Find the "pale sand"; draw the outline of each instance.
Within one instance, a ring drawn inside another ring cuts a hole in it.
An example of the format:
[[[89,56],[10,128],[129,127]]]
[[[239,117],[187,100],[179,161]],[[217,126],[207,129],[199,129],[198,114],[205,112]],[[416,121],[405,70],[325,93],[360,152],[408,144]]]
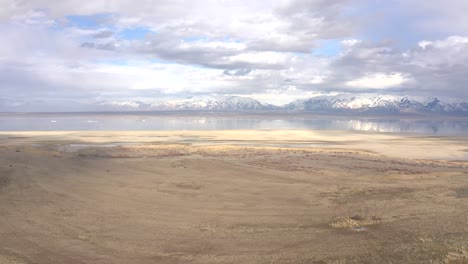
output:
[[[468,263],[468,162],[460,160],[466,157],[466,138],[436,138],[363,133],[300,131],[192,131],[158,132],[5,132],[0,134],[0,263],[42,264],[65,263],[309,263]]]
[[[377,133],[342,131],[285,130],[228,130],[224,131],[99,131],[85,132],[79,131],[55,132],[0,132],[0,144],[43,143],[49,141],[57,141],[84,142],[88,144],[137,143],[189,143],[195,145],[212,145],[216,144],[227,145],[287,146],[306,147],[321,147],[338,149],[359,150],[378,153],[386,156],[416,159],[468,160],[468,137],[438,137]]]

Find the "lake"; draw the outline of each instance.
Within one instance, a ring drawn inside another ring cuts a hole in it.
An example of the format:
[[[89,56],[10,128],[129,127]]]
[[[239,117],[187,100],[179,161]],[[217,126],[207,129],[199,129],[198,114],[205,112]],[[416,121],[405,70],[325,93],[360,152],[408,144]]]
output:
[[[340,117],[295,115],[239,115],[229,114],[225,115],[209,114],[205,115],[151,114],[132,115],[128,114],[121,115],[115,114],[0,114],[0,131],[119,131],[132,130],[136,131],[161,130],[243,130],[256,129],[271,130],[294,129],[327,130],[341,130],[413,134],[443,136],[468,136],[468,119],[437,118],[431,119],[427,118],[421,119],[397,118],[388,118]]]

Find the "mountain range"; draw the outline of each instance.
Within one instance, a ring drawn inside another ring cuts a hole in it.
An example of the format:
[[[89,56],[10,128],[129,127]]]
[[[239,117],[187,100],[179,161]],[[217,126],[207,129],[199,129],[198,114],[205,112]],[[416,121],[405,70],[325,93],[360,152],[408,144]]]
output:
[[[436,98],[417,99],[404,96],[404,97],[380,95],[376,96],[351,96],[344,95],[340,96],[321,96],[303,100],[298,100],[283,106],[284,109],[292,111],[302,111],[318,113],[355,113],[378,114],[434,114],[457,115],[468,114],[468,102],[457,100],[443,101]]]
[[[173,100],[162,103],[152,105],[152,110],[199,110],[222,111],[257,111],[278,110],[282,108],[273,105],[261,102],[251,98],[246,97],[234,96],[201,96],[199,97],[190,97],[180,100]]]
[[[194,96],[179,100],[171,100],[164,102],[152,104],[140,102],[101,102],[100,105],[111,105],[122,110],[159,111],[236,111],[240,112],[245,111],[253,112],[251,111],[298,112],[304,112],[322,114],[379,114],[383,115],[398,114],[421,114],[452,115],[468,115],[468,102],[461,100],[441,100],[437,98],[413,98],[406,96],[378,95],[366,96],[339,95],[335,96],[321,96],[305,99],[297,100],[282,106],[277,106],[270,104],[261,102],[252,98],[236,96]]]
[[[468,100],[444,98],[427,98],[404,96],[382,95],[338,95],[334,96],[321,96],[297,100],[282,106],[272,105],[249,97],[233,96],[193,96],[182,99],[153,102],[133,100],[120,101],[106,100],[86,104],[73,101],[57,102],[53,104],[69,112],[81,112],[85,111],[100,112],[129,112],[186,111],[222,112],[285,113],[304,113],[341,115],[345,114],[354,115],[358,114],[369,115],[427,115],[468,116]],[[0,98],[0,112],[51,112],[50,108],[46,102],[37,101],[31,102],[9,102]]]

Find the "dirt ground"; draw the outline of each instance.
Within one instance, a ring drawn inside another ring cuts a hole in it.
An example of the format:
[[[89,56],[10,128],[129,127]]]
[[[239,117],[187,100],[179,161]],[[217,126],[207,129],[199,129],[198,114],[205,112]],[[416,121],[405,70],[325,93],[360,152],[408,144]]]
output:
[[[287,133],[284,139],[270,138],[267,144],[245,137],[232,142],[227,138],[215,142],[212,135],[199,135],[195,143],[175,138],[137,142],[113,134],[101,135],[106,140],[96,141],[97,136],[82,132],[79,138],[61,135],[43,137],[23,134],[3,134],[0,138],[0,263],[29,264],[78,263],[302,263],[468,263],[468,162],[454,159],[436,160],[420,157],[406,158],[407,152],[400,155],[384,155],[377,149],[359,149],[344,145],[305,147],[303,137],[298,143]],[[439,149],[440,155],[449,153],[456,147],[467,150],[466,138],[451,139],[425,139]],[[383,136],[363,136],[373,142],[372,146],[385,146],[389,139]],[[353,146],[361,146],[355,137],[350,135]],[[288,140],[300,144],[284,147]],[[395,143],[389,149],[406,148]],[[272,146],[276,142],[282,146]]]

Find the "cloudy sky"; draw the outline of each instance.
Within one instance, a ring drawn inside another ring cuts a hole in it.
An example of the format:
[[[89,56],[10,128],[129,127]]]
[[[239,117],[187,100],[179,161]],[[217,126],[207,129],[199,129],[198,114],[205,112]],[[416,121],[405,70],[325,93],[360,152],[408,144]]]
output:
[[[124,104],[134,101],[150,103],[195,95],[234,95],[249,96],[268,103],[284,104],[296,99],[324,94],[361,93],[425,96],[445,96],[468,99],[468,0],[263,0],[255,1],[233,0],[201,0],[195,1],[173,0],[66,0],[0,0],[0,110],[18,109],[55,110],[92,110],[93,106],[108,102]]]

